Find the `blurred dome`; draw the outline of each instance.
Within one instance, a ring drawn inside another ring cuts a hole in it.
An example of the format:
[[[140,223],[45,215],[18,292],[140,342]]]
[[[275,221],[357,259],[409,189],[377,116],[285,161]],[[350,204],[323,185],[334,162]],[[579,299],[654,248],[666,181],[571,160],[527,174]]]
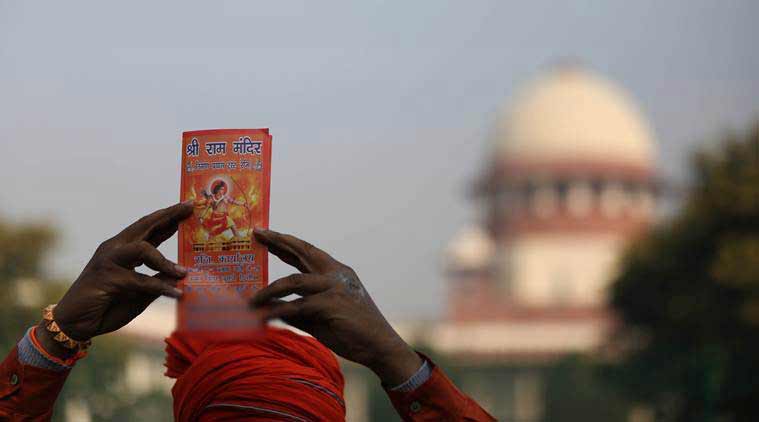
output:
[[[654,147],[651,133],[645,120],[625,92],[606,79],[582,67],[575,65],[563,65],[554,68],[527,85],[498,117],[495,133],[495,149],[499,160],[509,162],[560,162],[573,161],[610,163],[649,168],[653,167]]]
[[[474,226],[475,227],[467,227],[459,231],[449,243],[445,251],[446,263],[449,269],[456,270],[474,270],[486,268],[490,263],[494,250],[494,245],[490,237],[482,228]]]

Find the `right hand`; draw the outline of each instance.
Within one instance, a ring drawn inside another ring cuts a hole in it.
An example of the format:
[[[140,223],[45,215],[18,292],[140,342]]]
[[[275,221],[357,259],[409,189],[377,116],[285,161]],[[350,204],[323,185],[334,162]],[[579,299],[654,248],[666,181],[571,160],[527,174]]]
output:
[[[422,365],[423,361],[403,340],[385,319],[352,269],[334,259],[327,253],[296,237],[267,230],[255,230],[255,238],[268,247],[269,251],[301,272],[277,280],[255,294],[251,300],[251,305],[261,310],[264,319],[280,318],[289,324],[312,335],[331,350],[344,358],[366,366],[377,374],[385,385],[394,386],[402,383],[412,376]],[[297,294],[302,297],[288,302],[280,299],[292,294]]]
[[[159,252],[157,247],[177,231],[179,222],[192,215],[193,208],[190,203],[182,203],[157,211],[140,219],[100,245],[80,275],[54,309],[54,317],[63,332],[75,340],[81,341],[116,330],[130,322],[160,295],[178,298],[182,293],[176,286],[177,282],[187,274],[186,269],[170,261]],[[135,268],[143,264],[159,273],[153,276],[138,273]]]

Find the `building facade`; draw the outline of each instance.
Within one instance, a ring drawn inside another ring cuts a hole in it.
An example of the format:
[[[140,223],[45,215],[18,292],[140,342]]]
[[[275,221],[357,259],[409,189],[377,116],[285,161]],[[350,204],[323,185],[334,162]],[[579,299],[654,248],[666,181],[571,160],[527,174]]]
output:
[[[482,219],[476,224],[462,229],[447,247],[444,268],[448,289],[445,319],[427,340],[436,350],[461,362],[482,362],[464,366],[464,373],[476,374],[481,364],[491,369],[477,376],[464,376],[463,387],[469,389],[503,420],[540,421],[544,415],[546,382],[545,369],[569,354],[593,353],[604,345],[614,321],[606,306],[607,289],[617,270],[621,251],[629,241],[648,227],[654,219],[658,185],[655,170],[655,143],[650,129],[628,94],[598,74],[579,66],[565,65],[548,70],[526,86],[500,111],[488,146],[492,150],[472,193]]]

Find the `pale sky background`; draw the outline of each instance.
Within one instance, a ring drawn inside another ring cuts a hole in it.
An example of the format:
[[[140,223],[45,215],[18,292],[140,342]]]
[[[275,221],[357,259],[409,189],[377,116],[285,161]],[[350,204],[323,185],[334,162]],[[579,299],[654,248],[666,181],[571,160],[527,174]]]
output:
[[[686,152],[728,128],[742,128],[759,115],[759,1],[596,1],[511,3],[504,1],[218,2],[37,2],[0,0],[0,212],[5,218],[52,221],[63,235],[51,265],[52,274],[73,279],[99,243],[138,217],[178,199],[180,135],[183,130],[232,127],[270,127],[274,137],[271,227],[292,232],[326,249],[356,269],[381,307],[395,318],[433,317],[441,311],[445,292],[440,266],[444,245],[461,226],[477,219],[477,211],[466,199],[466,186],[478,173],[488,152],[486,137],[496,110],[518,87],[558,58],[575,57],[624,86],[637,100],[659,138],[660,168],[669,177],[682,177]],[[161,249],[170,257],[176,257],[176,240],[171,240]],[[284,265],[273,265],[274,276],[290,273]]]

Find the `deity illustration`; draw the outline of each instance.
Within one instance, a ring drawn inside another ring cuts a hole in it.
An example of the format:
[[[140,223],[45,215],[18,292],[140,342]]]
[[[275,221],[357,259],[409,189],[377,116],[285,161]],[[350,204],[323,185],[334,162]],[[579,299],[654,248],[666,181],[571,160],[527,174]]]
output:
[[[203,196],[195,201],[195,206],[202,210],[199,215],[199,221],[208,234],[209,238],[221,235],[230,230],[233,237],[238,239],[242,237],[233,219],[229,213],[229,206],[233,205],[242,206],[247,206],[243,201],[236,201],[228,195],[228,188],[227,183],[223,180],[215,180],[211,185],[210,191],[203,191]]]

